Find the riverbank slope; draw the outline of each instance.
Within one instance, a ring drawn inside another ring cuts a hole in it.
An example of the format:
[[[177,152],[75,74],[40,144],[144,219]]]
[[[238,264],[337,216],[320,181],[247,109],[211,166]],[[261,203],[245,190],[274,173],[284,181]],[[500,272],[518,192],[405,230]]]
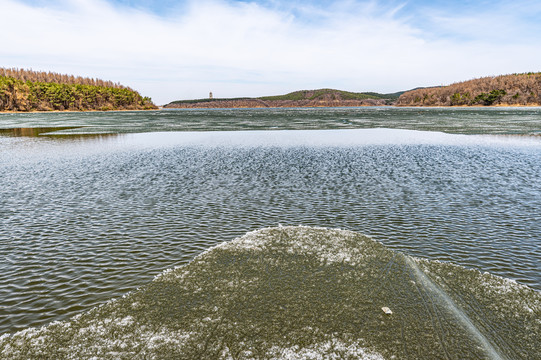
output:
[[[395,104],[397,106],[541,106],[541,72],[484,77],[456,83],[447,86],[423,88],[413,90],[405,92],[400,96]]]

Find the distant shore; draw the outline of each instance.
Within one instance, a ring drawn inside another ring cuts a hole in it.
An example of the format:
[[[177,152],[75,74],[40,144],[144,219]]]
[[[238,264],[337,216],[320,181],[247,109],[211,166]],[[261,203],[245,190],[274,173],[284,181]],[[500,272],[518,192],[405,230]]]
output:
[[[487,108],[518,108],[541,107],[541,104],[504,104],[482,105],[396,105],[398,104],[391,105],[391,107],[402,108],[461,108],[474,108],[478,109]]]
[[[214,98],[212,91],[208,98],[185,100],[177,100],[165,105],[164,108],[272,108],[295,107],[342,107],[375,106],[422,107],[526,107],[541,106],[541,72],[535,73],[527,73],[485,77],[444,86],[426,87],[418,87],[411,90],[385,94],[373,92],[351,92],[333,89],[301,90],[286,94],[253,98],[249,97],[237,98]]]
[[[365,105],[343,106],[302,106],[280,107],[195,107],[165,107],[159,110],[184,109],[252,109],[250,108],[262,109],[266,108],[268,109],[291,108],[330,108],[353,107],[368,107],[375,106],[379,107],[400,108],[470,108],[474,109],[493,108],[530,108],[541,107],[541,105],[535,104],[533,105],[502,105],[480,106],[408,106],[386,105]]]
[[[279,106],[227,106],[214,104],[218,106],[203,106],[199,103],[187,103],[186,106],[162,106],[155,109],[134,109],[130,110],[126,109],[112,110],[70,110],[32,111],[0,111],[0,114],[36,114],[59,113],[86,113],[90,112],[94,113],[101,112],[105,112],[109,113],[116,112],[137,112],[182,109],[258,109],[299,108],[329,108],[352,107],[371,107],[375,106],[379,107],[400,108],[458,108],[462,109],[469,108],[475,109],[492,108],[530,108],[541,107],[541,104],[525,104],[527,105],[513,104],[479,105],[454,105],[450,106],[440,105],[426,105],[422,106],[400,105],[374,104],[376,105],[367,104],[355,105],[348,104],[332,105],[311,105],[305,106],[301,105]]]
[[[211,106],[209,105],[203,106],[199,103],[187,103],[186,105],[180,106],[163,106],[162,109],[233,109],[262,108],[322,108],[337,107],[365,107],[376,106],[380,107],[403,108],[472,108],[476,109],[491,108],[502,108],[541,107],[541,104],[531,104],[523,105],[515,104],[509,105],[505,104],[489,105],[460,105],[446,106],[442,105],[420,106],[386,104],[368,105],[370,104],[356,105],[348,105],[344,104],[336,105],[318,105],[302,106],[303,105],[292,106],[226,106],[215,104],[217,106]]]

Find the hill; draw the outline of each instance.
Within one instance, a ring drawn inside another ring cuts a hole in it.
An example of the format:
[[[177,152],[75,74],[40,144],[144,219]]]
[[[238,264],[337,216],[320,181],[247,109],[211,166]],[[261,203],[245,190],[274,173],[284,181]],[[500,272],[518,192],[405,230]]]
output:
[[[297,91],[284,95],[260,97],[259,99],[266,101],[281,100],[296,100],[294,101],[303,100],[355,100],[378,99],[391,99],[392,95],[388,96],[384,94],[373,93],[358,93],[332,89],[320,89],[316,90],[305,90]]]
[[[164,106],[166,108],[252,108],[275,107],[330,107],[353,106],[371,106],[388,105],[398,98],[400,93],[390,94],[368,93],[360,93],[350,92],[332,89],[319,89],[315,90],[304,90],[292,92],[284,95],[257,97],[259,98],[236,98],[184,100],[174,101]]]
[[[485,77],[457,83],[447,86],[416,89],[411,91],[408,91],[401,95],[395,105],[400,106],[512,106],[537,106],[541,105],[541,72],[536,73],[528,73],[505,75],[490,77]]]
[[[75,111],[96,110],[140,110],[157,108],[148,97],[143,97],[136,91],[116,83],[101,80],[47,72],[40,72],[29,70],[0,68],[0,111],[51,111],[56,110],[60,111],[67,110]]]

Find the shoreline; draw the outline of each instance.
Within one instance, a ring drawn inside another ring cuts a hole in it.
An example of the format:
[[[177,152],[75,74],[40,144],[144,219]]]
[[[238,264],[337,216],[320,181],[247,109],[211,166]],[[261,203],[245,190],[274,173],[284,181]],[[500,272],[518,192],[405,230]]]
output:
[[[270,109],[303,108],[358,108],[374,107],[403,108],[472,108],[476,109],[491,108],[532,108],[541,107],[541,104],[517,105],[506,105],[501,104],[497,105],[493,105],[485,106],[481,105],[471,106],[466,105],[456,106],[443,106],[439,105],[429,106],[397,105],[357,105],[327,106],[323,105],[319,106],[286,106],[264,107],[251,107],[247,106],[229,107],[206,107],[202,106],[168,107],[164,106],[157,110],[182,110],[205,109]]]
[[[129,109],[107,110],[52,110],[48,111],[44,110],[26,111],[1,110],[0,109],[0,114],[21,114],[44,113],[75,113],[98,112],[124,112],[147,111],[151,111],[162,110],[162,107],[158,107],[157,109]]]
[[[478,108],[476,109],[485,108],[524,108],[541,107],[541,104],[525,104],[527,105],[519,104],[498,104],[494,105],[418,105],[420,106],[412,105],[389,105],[397,108]]]
[[[59,113],[88,113],[105,112],[109,113],[114,112],[137,112],[150,111],[173,110],[213,109],[276,109],[311,108],[315,109],[320,108],[362,108],[371,107],[406,108],[458,108],[463,109],[470,108],[474,109],[493,108],[537,108],[541,107],[541,104],[534,104],[522,105],[514,104],[510,105],[502,104],[485,106],[481,105],[477,106],[462,105],[454,106],[435,106],[425,105],[421,106],[405,105],[357,105],[327,106],[323,105],[305,106],[286,106],[264,107],[252,107],[248,106],[228,107],[208,107],[200,106],[172,107],[160,106],[155,109],[129,109],[107,110],[56,110],[46,111],[42,110],[30,111],[26,111],[0,110],[0,114],[36,114]]]

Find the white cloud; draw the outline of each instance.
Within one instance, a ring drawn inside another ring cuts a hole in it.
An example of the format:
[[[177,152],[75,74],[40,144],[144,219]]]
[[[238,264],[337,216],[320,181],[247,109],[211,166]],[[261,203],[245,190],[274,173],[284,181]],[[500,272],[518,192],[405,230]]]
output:
[[[534,70],[535,60],[541,57],[541,47],[536,44],[496,44],[478,38],[463,44],[451,39],[443,40],[434,39],[397,17],[398,10],[382,8],[374,1],[362,4],[351,1],[337,2],[325,11],[315,6],[296,7],[295,12],[273,9],[252,3],[231,3],[224,1],[192,1],[176,11],[161,17],[138,9],[114,6],[103,0],[62,0],[46,7],[32,6],[13,0],[0,0],[0,14],[7,14],[0,23],[0,33],[4,34],[0,51],[1,66],[32,68],[104,78],[132,86],[160,104],[181,98],[205,97],[211,89],[218,97],[268,95],[305,88],[332,87],[355,91],[396,91],[418,86],[437,85],[484,75]]]

